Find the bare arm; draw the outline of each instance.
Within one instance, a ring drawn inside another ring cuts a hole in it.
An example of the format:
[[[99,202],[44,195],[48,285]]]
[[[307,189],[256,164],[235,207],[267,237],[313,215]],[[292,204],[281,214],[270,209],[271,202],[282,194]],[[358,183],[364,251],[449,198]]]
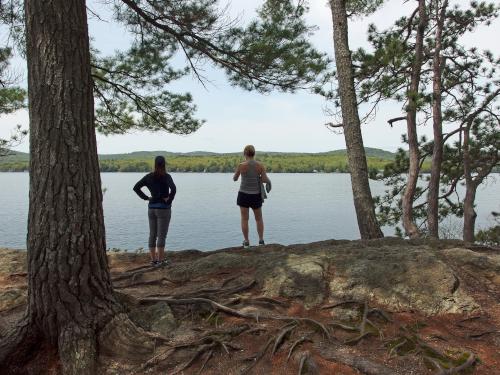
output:
[[[261,173],[260,171],[261,177],[261,179],[263,183],[267,183],[270,182],[270,181],[266,173],[266,170],[264,165],[262,164],[260,164],[261,168]]]
[[[241,171],[240,173],[240,165],[238,165],[235,172],[233,176],[233,181],[238,181]]]

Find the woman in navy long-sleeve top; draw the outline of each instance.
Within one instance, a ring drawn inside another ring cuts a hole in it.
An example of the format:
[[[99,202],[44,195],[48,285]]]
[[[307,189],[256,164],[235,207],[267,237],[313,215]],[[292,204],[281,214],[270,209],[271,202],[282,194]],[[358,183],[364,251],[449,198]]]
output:
[[[152,265],[165,264],[165,243],[171,217],[171,206],[176,193],[176,187],[170,174],[166,173],[166,164],[164,156],[157,156],[155,159],[155,165],[154,172],[147,174],[139,181],[135,185],[133,189],[137,194],[141,198],[148,201],[148,215],[150,232],[148,244],[151,257]],[[140,188],[147,187],[151,196],[147,196]]]

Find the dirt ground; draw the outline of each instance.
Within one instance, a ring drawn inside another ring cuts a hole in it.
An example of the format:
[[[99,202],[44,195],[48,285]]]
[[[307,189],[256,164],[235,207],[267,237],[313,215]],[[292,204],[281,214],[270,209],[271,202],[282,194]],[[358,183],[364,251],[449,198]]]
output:
[[[295,271],[291,277],[294,288],[283,282],[277,287],[268,281],[277,279],[277,268],[265,263],[296,255],[305,259],[309,256],[344,250],[344,258],[353,249],[367,247],[365,243],[330,242],[296,246],[268,245],[262,248],[246,250],[235,248],[209,252],[188,251],[168,253],[169,264],[161,267],[150,266],[147,254],[110,253],[108,257],[115,291],[135,323],[150,333],[155,343],[154,354],[128,360],[116,352],[100,353],[99,374],[307,374],[500,374],[500,276],[498,272],[499,250],[487,248],[467,248],[456,243],[435,246],[411,244],[430,253],[450,268],[457,279],[450,294],[456,295],[458,289],[474,301],[474,305],[452,313],[430,314],[410,306],[419,306],[420,302],[398,308],[382,304],[376,291],[361,298],[355,294],[348,298],[340,298],[332,292],[335,275],[343,274],[334,258],[323,269],[324,286],[320,285],[321,299],[308,295],[318,293],[308,285],[311,281]],[[4,249],[0,251],[0,335],[4,335],[23,314],[27,297],[25,252]],[[42,358],[34,359],[27,373],[58,373],[57,354],[48,350]],[[403,246],[401,242],[368,245],[369,251],[377,252],[377,247]],[[457,245],[466,255],[473,251],[474,263],[463,256],[455,259]]]

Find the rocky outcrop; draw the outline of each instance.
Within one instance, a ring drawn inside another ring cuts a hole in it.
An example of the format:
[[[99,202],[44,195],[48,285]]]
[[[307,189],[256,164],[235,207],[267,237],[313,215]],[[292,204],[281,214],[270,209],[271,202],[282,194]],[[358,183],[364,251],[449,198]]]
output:
[[[407,241],[391,238],[381,240],[367,241],[327,241],[309,244],[287,246],[273,245],[245,250],[233,248],[207,253],[190,251],[171,254],[173,265],[168,268],[168,279],[182,283],[212,275],[236,275],[241,272],[253,274],[264,295],[270,297],[282,297],[301,301],[308,308],[335,301],[350,300],[369,301],[392,311],[417,311],[431,316],[448,313],[468,313],[479,308],[478,303],[465,286],[464,276],[471,273],[482,279],[493,291],[500,288],[500,254],[472,251],[457,241]],[[17,251],[5,250],[0,252],[2,258],[0,271],[4,276],[14,272],[23,272],[23,261]],[[16,289],[0,290],[0,309],[4,309],[26,297],[25,293]],[[171,327],[166,306],[156,306],[164,312],[156,312],[152,315],[164,316],[167,326]],[[140,258],[123,254],[124,260],[141,262]],[[112,265],[119,261],[121,254],[112,254]]]
[[[115,295],[126,309],[128,317],[120,313],[100,334],[101,374],[130,373],[199,373],[202,369],[206,374],[243,373],[253,368],[255,373],[305,373],[304,369],[317,369],[317,373],[363,373],[419,374],[429,372],[428,354],[450,369],[464,365],[480,374],[489,374],[500,366],[497,350],[500,330],[500,253],[494,249],[469,247],[458,241],[403,240],[388,238],[374,241],[327,241],[293,246],[271,245],[245,250],[236,247],[207,253],[193,250],[168,253],[169,264],[161,267],[149,266],[148,254],[114,252],[108,255]],[[22,316],[26,301],[26,253],[20,251],[0,250],[0,339]],[[155,355],[150,358],[146,351],[146,344],[155,347]]]
[[[285,246],[271,245],[246,251],[236,250],[209,254],[188,264],[182,264],[173,274],[187,279],[228,270],[253,269],[265,296],[276,296],[301,300],[308,308],[328,302],[353,299],[362,301],[368,300],[393,311],[418,311],[428,315],[451,313],[466,313],[477,309],[478,305],[474,299],[461,285],[461,272],[456,268],[480,269],[484,277],[498,287],[500,277],[498,255],[477,253],[468,249],[457,247],[457,241],[406,241],[395,239],[372,241],[328,241],[305,245]]]

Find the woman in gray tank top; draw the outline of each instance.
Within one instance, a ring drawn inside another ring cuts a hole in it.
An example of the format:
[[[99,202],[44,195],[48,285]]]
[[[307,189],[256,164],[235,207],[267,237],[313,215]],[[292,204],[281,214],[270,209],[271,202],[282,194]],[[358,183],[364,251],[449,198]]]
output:
[[[264,225],[262,215],[262,207],[261,184],[269,182],[264,165],[254,159],[255,155],[255,149],[253,145],[249,145],[244,148],[244,153],[245,161],[239,164],[232,179],[236,182],[241,175],[241,182],[236,204],[240,207],[241,217],[241,227],[244,239],[243,244],[243,248],[249,248],[249,229],[248,225],[249,217],[249,209],[252,208],[256,222],[257,230],[259,238],[259,245],[264,245]]]

